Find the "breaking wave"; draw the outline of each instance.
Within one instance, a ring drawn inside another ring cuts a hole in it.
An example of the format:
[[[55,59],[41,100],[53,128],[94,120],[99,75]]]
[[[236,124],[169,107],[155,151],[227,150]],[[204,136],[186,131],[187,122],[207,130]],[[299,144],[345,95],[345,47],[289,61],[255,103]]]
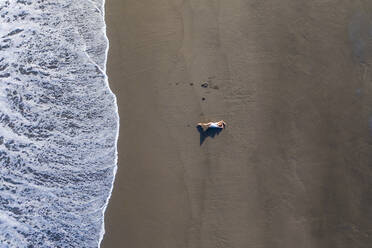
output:
[[[118,115],[115,97],[109,88],[105,72],[108,44],[105,29],[103,0],[5,0],[0,2],[0,148],[0,247],[98,247],[104,233],[103,216],[112,187],[116,171],[118,122]]]

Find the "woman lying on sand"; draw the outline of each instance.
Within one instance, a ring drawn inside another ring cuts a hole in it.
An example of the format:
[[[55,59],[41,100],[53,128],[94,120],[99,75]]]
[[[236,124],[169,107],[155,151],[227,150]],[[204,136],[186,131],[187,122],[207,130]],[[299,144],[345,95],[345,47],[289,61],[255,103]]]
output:
[[[202,127],[203,131],[205,131],[209,129],[210,128],[215,128],[224,129],[226,125],[226,124],[222,119],[221,121],[215,122],[202,123],[198,123],[198,126]]]

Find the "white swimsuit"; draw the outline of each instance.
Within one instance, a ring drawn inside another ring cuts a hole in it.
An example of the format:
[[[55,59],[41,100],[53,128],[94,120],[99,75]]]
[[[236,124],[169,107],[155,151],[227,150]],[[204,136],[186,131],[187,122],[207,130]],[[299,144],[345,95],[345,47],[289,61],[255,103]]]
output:
[[[220,126],[216,123],[211,123],[209,126],[209,128],[223,128],[223,126]]]

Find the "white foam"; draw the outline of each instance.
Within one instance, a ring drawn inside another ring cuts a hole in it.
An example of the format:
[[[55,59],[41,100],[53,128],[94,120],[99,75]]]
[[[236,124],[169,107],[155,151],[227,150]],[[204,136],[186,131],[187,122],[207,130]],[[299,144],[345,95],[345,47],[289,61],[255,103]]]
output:
[[[108,44],[104,19],[104,0],[59,0],[38,2],[29,0],[10,0],[0,3],[0,186],[0,243],[2,247],[99,247],[104,234],[104,213],[113,189],[113,184],[117,169],[117,145],[119,125],[119,118],[116,98],[110,89],[106,72]]]
[[[118,157],[118,153],[117,146],[119,137],[120,123],[120,119],[118,111],[118,107],[117,107],[116,111],[117,115],[117,123],[116,142],[115,166],[116,165],[113,172],[114,176],[114,180],[113,178],[109,196],[110,197],[108,197],[104,206],[102,209],[103,217],[107,208],[110,198],[111,198],[117,171],[118,167],[117,168]],[[106,76],[105,79],[107,85],[110,89],[109,83],[109,81],[106,72],[109,48],[109,40],[107,36],[106,27],[107,27],[105,22],[104,29],[105,37],[107,45],[105,53],[105,60],[103,70]],[[103,220],[101,229],[100,238],[98,244],[99,248],[100,247],[105,233],[105,229],[104,218]],[[103,0],[101,7],[103,15],[102,14],[104,21],[105,19],[105,0]],[[115,99],[116,106],[118,106],[117,102],[117,99],[114,93],[110,90],[113,95]]]

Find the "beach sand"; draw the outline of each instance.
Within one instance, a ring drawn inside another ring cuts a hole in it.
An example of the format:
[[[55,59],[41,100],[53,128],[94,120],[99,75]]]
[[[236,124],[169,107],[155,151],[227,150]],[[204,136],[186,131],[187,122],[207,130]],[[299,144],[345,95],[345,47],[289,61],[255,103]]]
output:
[[[245,0],[214,1],[210,0],[109,0],[106,4],[106,17],[110,42],[109,60],[107,67],[110,85],[118,98],[121,122],[119,145],[119,166],[112,197],[105,215],[106,233],[101,247],[146,248],[292,248],[369,247],[372,240],[372,170],[371,166],[372,94],[371,73],[372,47],[370,43],[372,20],[372,5],[371,1]],[[200,135],[195,126],[197,122],[224,119],[227,123],[227,128],[213,137],[206,137],[202,144]],[[208,83],[208,87],[200,87],[204,83]]]

